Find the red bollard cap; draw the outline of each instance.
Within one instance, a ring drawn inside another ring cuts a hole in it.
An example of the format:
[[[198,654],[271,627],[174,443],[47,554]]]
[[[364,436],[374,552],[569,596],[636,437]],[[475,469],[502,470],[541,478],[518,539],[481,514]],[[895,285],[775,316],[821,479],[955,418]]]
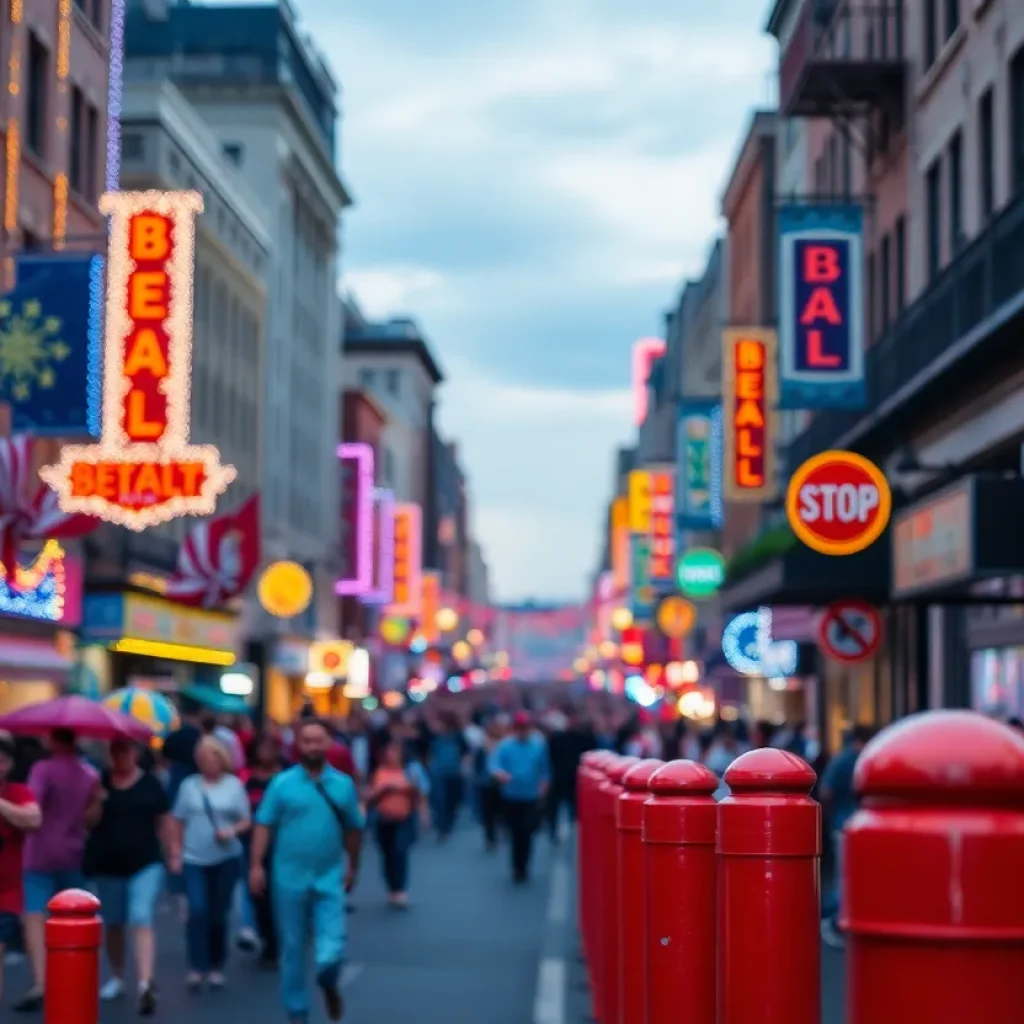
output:
[[[890,726],[866,745],[857,762],[854,779],[855,788],[869,804],[873,798],[902,798],[924,803],[940,800],[945,804],[994,805],[1008,808],[1024,806],[1024,737],[1010,727],[976,712],[964,710],[934,710],[910,716]]]
[[[641,759],[636,757],[617,757],[615,761],[606,768],[609,781],[614,784],[621,785],[625,776],[632,768],[641,763]]]
[[[665,762],[659,759],[645,759],[629,768],[622,778],[622,784],[627,792],[647,792],[649,788],[649,779],[664,766]]]
[[[648,786],[650,793],[654,796],[712,795],[719,787],[719,780],[715,773],[700,763],[688,760],[673,760],[665,764],[650,776]]]
[[[71,889],[60,892],[50,899],[47,905],[48,912],[55,917],[67,917],[74,918],[89,917],[99,914],[101,907],[101,902],[96,896],[89,892],[79,889]]]
[[[783,750],[768,747],[751,750],[738,757],[726,771],[723,779],[732,791],[737,793],[756,792],[809,794],[816,781],[816,774],[809,764],[797,755]]]

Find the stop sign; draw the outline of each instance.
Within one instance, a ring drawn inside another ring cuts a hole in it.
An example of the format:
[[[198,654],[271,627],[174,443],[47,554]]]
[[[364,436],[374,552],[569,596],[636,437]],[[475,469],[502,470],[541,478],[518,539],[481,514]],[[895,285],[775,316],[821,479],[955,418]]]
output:
[[[797,537],[811,549],[827,555],[849,555],[864,550],[880,537],[889,522],[892,502],[890,487],[881,470],[862,456],[847,451],[828,451],[809,459],[796,470],[789,483],[786,502],[788,520]]]

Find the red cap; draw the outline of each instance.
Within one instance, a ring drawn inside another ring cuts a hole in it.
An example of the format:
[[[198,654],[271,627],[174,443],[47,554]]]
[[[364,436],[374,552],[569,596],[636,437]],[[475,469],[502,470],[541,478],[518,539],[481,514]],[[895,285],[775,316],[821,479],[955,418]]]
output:
[[[515,713],[513,720],[513,725],[516,727],[524,727],[532,725],[532,719],[529,713],[525,711],[520,711]]]

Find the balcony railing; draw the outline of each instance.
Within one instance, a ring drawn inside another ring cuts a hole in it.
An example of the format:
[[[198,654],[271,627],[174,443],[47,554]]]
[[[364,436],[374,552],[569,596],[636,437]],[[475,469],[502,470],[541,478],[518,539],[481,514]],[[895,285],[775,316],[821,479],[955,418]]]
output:
[[[925,400],[925,392],[940,378],[962,382],[972,377],[963,370],[982,345],[996,337],[1015,315],[1024,312],[1024,196],[1005,209],[970,245],[963,250],[867,353],[868,411],[825,410],[819,413],[789,447],[787,461],[791,469],[816,453],[842,445],[862,448],[879,447],[876,442],[883,431],[887,436]]]
[[[872,5],[860,5],[851,0],[823,3],[818,0],[805,0],[799,22],[780,59],[779,74],[779,99],[781,112],[788,117],[808,116],[827,117],[901,101],[906,65],[902,5],[893,1]]]

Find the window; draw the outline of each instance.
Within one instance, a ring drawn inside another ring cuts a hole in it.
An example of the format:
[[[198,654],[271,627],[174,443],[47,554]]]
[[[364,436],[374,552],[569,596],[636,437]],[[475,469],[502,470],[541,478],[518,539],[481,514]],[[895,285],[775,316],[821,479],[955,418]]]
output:
[[[897,317],[903,312],[906,302],[905,276],[906,272],[906,224],[905,217],[900,216],[896,222],[895,231],[895,303]]]
[[[963,247],[964,239],[963,219],[962,168],[962,136],[959,130],[951,138],[948,149],[949,169],[950,238],[950,253],[955,254]]]
[[[91,21],[94,27],[102,33],[104,28],[104,4],[103,0],[92,0],[89,13]]]
[[[388,393],[395,396],[399,394],[400,376],[399,371],[391,369],[387,371],[385,385]]]
[[[889,326],[891,313],[891,277],[892,273],[891,256],[891,236],[887,234],[881,239],[880,258],[880,332],[884,333]]]
[[[994,163],[994,115],[993,94],[991,86],[979,99],[978,133],[979,157],[979,178],[981,197],[981,218],[983,222],[990,221],[995,209]]]
[[[928,274],[929,280],[937,275],[941,266],[941,229],[942,223],[941,162],[937,159],[928,170],[926,176],[926,241]]]
[[[924,0],[923,7],[923,54],[924,60],[923,71],[929,70],[935,62],[937,55],[936,49],[937,27],[937,12],[936,8],[937,0]]]
[[[85,188],[83,195],[92,203],[99,198],[98,177],[100,134],[100,121],[98,112],[95,107],[90,106],[86,107],[85,169]]]
[[[851,139],[848,131],[844,130],[842,140],[842,173],[841,186],[843,197],[850,197],[852,190],[852,148]]]
[[[127,134],[122,136],[122,159],[127,160],[141,160],[144,156],[144,137],[137,134]]]
[[[243,162],[244,150],[243,146],[238,143],[226,143],[222,145],[222,152],[226,160],[237,167],[241,167]]]
[[[371,369],[365,368],[360,371],[360,383],[363,388],[369,389],[373,387],[375,382],[375,372]]]
[[[49,53],[45,45],[31,32],[29,36],[27,71],[27,94],[25,102],[25,137],[28,148],[37,156],[45,158],[47,122],[49,68]]]
[[[867,293],[868,315],[868,332],[870,340],[874,340],[877,334],[877,294],[876,261],[875,255],[871,254],[868,258],[867,265]]]
[[[86,101],[83,92],[76,86],[72,86],[70,113],[70,130],[68,134],[68,143],[69,147],[68,164],[69,183],[72,190],[81,195],[85,195],[85,153],[83,143],[83,136],[85,129],[85,119]]]
[[[43,249],[42,239],[35,235],[27,229],[23,229],[22,234],[22,250],[26,252],[37,251]]]
[[[383,481],[386,486],[393,487],[395,483],[395,476],[394,455],[390,448],[385,446],[383,450]]]
[[[1010,100],[1011,122],[1013,196],[1024,194],[1024,45],[1013,56],[1010,68],[1010,85],[1011,93]]]
[[[945,0],[945,11],[944,40],[947,41],[955,34],[960,25],[960,0]]]

